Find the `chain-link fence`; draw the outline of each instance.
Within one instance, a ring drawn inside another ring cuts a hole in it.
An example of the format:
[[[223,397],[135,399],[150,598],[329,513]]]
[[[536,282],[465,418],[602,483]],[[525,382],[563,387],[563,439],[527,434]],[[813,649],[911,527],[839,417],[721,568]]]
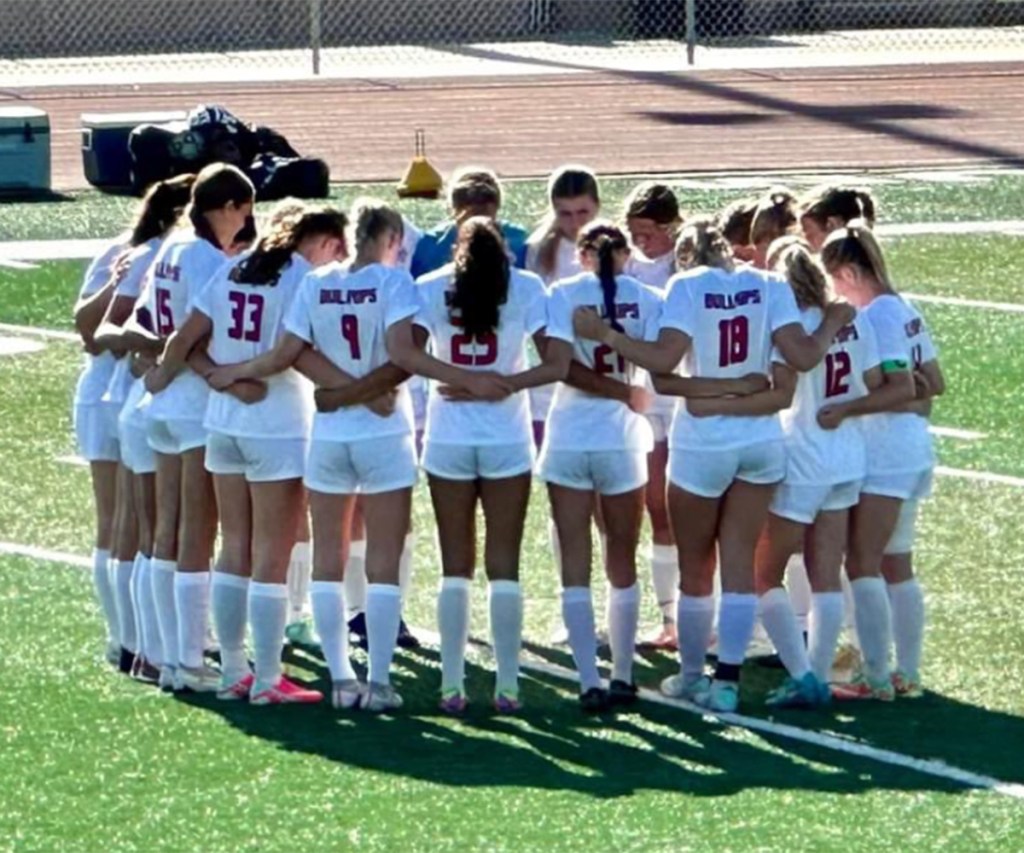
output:
[[[163,81],[189,71],[217,76],[232,68],[258,68],[297,76],[311,73],[400,75],[483,69],[482,63],[679,69],[708,57],[719,65],[757,61],[756,51],[771,52],[771,64],[779,64],[782,52],[833,54],[838,50],[930,53],[933,60],[951,51],[976,51],[979,58],[1024,56],[1024,0],[116,0],[0,0],[0,80],[15,85],[28,69],[43,75],[87,75],[99,69],[123,70],[126,82],[146,68]]]

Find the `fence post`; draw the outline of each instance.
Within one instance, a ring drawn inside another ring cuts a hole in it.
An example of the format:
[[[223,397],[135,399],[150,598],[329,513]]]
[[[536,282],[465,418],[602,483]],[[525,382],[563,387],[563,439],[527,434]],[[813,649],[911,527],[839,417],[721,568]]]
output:
[[[696,0],[685,0],[685,16],[687,51],[688,64],[693,67],[695,60],[695,50],[697,37],[696,18]]]
[[[321,68],[322,24],[322,0],[310,0],[310,42],[312,62],[312,74],[319,76]]]

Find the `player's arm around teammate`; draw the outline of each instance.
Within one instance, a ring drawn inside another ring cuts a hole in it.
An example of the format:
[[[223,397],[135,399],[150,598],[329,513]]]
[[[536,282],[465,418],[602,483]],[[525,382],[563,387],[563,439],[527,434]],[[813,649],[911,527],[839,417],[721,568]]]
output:
[[[153,393],[148,412],[148,440],[157,455],[156,488],[156,515],[152,576],[166,666],[160,678],[163,685],[209,692],[218,689],[220,673],[204,665],[203,658],[209,611],[209,571],[216,528],[216,508],[211,478],[205,467],[206,431],[203,424],[209,390],[203,378],[189,368],[178,373],[163,390]],[[254,194],[252,183],[236,168],[216,163],[202,170],[193,185],[184,227],[171,235],[164,243],[154,261],[149,310],[160,338],[168,338],[186,321],[190,302],[227,260],[225,252],[250,220]]]
[[[860,309],[875,331],[885,382],[866,397],[822,407],[818,422],[832,429],[848,417],[861,415],[868,449],[867,472],[859,503],[852,513],[849,551],[846,566],[854,594],[856,624],[864,659],[864,670],[836,697],[891,699],[895,692],[920,696],[920,663],[924,625],[924,603],[922,589],[912,574],[911,554],[916,503],[930,493],[934,455],[926,417],[902,409],[915,395],[912,367],[928,365],[939,391],[943,385],[935,348],[922,316],[896,293],[890,281],[883,254],[867,224],[857,219],[831,233],[822,247],[822,260],[837,290]],[[895,638],[898,671],[890,673],[889,650]]]
[[[694,699],[716,710],[734,710],[738,702],[738,676],[755,620],[753,557],[775,484],[783,478],[785,459],[778,415],[695,417],[679,406],[672,425],[669,506],[678,544],[682,594],[677,608],[682,672],[661,685],[668,695]],[[735,269],[729,245],[711,221],[701,220],[683,227],[678,253],[688,269],[671,281],[656,342],[642,342],[605,327],[599,334],[601,342],[655,373],[671,373],[686,355],[688,372],[695,377],[736,378],[755,372],[767,373],[774,345],[789,359],[789,350],[808,368],[822,358],[835,332],[852,316],[852,310],[832,311],[814,335],[807,335],[801,326],[792,292],[785,284],[753,269]],[[712,584],[716,541],[720,550],[723,594],[719,614],[719,661],[713,683],[703,676],[703,664],[713,620]],[[577,309],[577,331],[590,335],[593,313]]]
[[[470,587],[475,570],[475,516],[478,499],[482,505],[486,524],[484,561],[490,589],[491,628],[497,666],[494,700],[498,712],[511,712],[519,708],[518,671],[522,629],[522,596],[519,583],[520,553],[533,465],[533,448],[528,400],[519,390],[565,377],[572,349],[566,341],[550,340],[540,346],[544,364],[525,370],[525,343],[547,326],[547,302],[543,282],[533,274],[511,269],[504,241],[491,220],[473,217],[461,225],[453,264],[423,278],[416,285],[421,307],[415,323],[429,334],[432,355],[417,347],[409,323],[389,335],[389,353],[399,366],[457,390],[447,398],[436,384],[430,388],[423,464],[429,479],[438,530],[444,576],[438,602],[442,665],[442,710],[458,714],[465,708],[464,663],[469,631]],[[466,391],[476,400],[463,400]]]
[[[632,667],[639,613],[636,554],[643,514],[647,470],[646,457],[654,443],[649,422],[620,399],[591,395],[564,383],[555,392],[539,466],[539,476],[546,481],[560,550],[563,618],[580,679],[580,703],[585,711],[598,712],[614,705],[632,703],[636,696]],[[575,337],[571,315],[576,306],[599,306],[604,320],[614,328],[642,338],[656,333],[661,304],[660,294],[621,273],[630,253],[623,231],[608,223],[594,223],[581,230],[577,243],[584,272],[557,283],[550,297],[548,336],[572,343],[575,358],[587,369],[628,387],[635,369],[608,347]],[[596,491],[604,519],[607,542],[605,567],[610,585],[608,625],[613,662],[612,680],[607,691],[603,687],[597,670],[594,610],[591,591],[591,514]]]

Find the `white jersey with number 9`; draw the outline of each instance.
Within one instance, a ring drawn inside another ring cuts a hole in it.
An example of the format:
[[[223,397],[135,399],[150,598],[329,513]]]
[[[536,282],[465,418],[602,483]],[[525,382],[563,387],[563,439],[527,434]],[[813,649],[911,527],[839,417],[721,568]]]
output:
[[[669,283],[660,328],[680,330],[692,340],[682,364],[683,372],[692,377],[711,378],[739,378],[751,373],[769,374],[773,350],[772,335],[782,327],[801,322],[793,291],[786,282],[772,274],[746,267],[731,272],[717,268],[702,267],[677,274]],[[732,449],[783,438],[779,415],[748,417],[723,416],[693,417],[681,403],[673,420],[670,445],[680,449]]]

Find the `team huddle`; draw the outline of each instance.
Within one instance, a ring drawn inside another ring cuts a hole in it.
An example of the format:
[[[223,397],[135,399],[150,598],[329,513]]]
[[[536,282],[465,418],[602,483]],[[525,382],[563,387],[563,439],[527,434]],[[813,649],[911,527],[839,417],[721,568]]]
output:
[[[679,650],[680,672],[661,682],[661,692],[723,713],[737,710],[742,665],[759,621],[788,674],[766,702],[781,707],[817,707],[836,699],[883,700],[919,696],[925,601],[912,567],[918,502],[929,494],[934,458],[928,424],[932,399],[945,389],[936,351],[922,316],[895,291],[873,229],[875,204],[865,191],[827,186],[800,198],[780,188],[708,216],[684,216],[670,187],[644,182],[629,195],[619,224],[602,218],[599,180],[583,167],[563,167],[549,179],[550,213],[532,234],[499,218],[502,186],[488,169],[459,170],[448,187],[452,220],[422,233],[385,202],[360,198],[349,212],[287,200],[257,230],[252,183],[234,167],[219,164],[151,187],[132,226],[91,263],[74,314],[88,354],[75,396],[75,427],[82,456],[90,462],[97,512],[93,577],[108,631],[108,659],[125,672],[169,690],[190,690],[258,704],[319,702],[324,696],[283,675],[283,642],[319,643],[330,672],[332,705],[384,713],[402,707],[390,675],[396,647],[419,644],[402,617],[413,565],[412,493],[421,468],[429,482],[442,574],[437,603],[442,711],[460,715],[468,704],[465,680],[478,505],[482,510],[496,712],[517,712],[524,608],[519,560],[533,477],[546,483],[565,631],[580,680],[580,706],[595,713],[637,701],[632,662],[637,646]],[[645,514],[651,523],[650,571],[662,625],[651,637],[639,638],[638,551]],[[613,667],[607,685],[598,673],[599,627],[591,590],[595,525],[608,589],[606,632]],[[829,682],[845,627],[861,659],[850,681]],[[349,656],[353,640],[367,648],[367,676],[361,680]],[[207,655],[211,622],[220,665]]]

